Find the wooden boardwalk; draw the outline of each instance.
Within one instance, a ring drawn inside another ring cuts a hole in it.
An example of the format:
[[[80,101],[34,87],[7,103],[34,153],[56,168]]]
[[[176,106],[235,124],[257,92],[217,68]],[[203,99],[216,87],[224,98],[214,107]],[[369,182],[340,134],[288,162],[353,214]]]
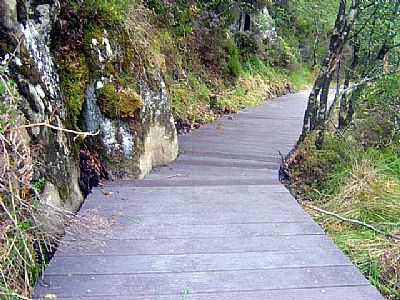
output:
[[[380,295],[303,210],[277,179],[280,160],[278,150],[285,154],[291,150],[300,133],[307,94],[300,93],[279,98],[263,105],[242,111],[230,120],[226,117],[180,138],[181,153],[177,161],[153,171],[143,180],[109,182],[103,190],[95,189],[81,209],[82,216],[97,216],[100,228],[109,222],[104,231],[88,238],[88,232],[65,235],[66,244],[60,247],[45,273],[44,282],[36,287],[36,298],[57,297],[57,299],[163,299],[239,300],[252,299],[369,299],[383,299]],[[105,197],[105,191],[114,193]]]

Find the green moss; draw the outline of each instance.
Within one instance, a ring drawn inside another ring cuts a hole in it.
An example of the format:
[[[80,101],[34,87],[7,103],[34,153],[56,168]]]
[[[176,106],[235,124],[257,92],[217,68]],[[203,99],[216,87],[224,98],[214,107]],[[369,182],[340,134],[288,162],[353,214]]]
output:
[[[83,104],[84,100],[84,95],[86,83],[88,81],[89,71],[86,64],[85,57],[81,54],[76,52],[72,52],[67,55],[65,55],[63,60],[59,63],[60,69],[60,76],[61,84],[65,96],[67,101],[68,110],[70,115],[72,125],[76,128],[77,124],[78,118],[82,109]]]
[[[101,45],[103,38],[104,33],[104,29],[99,27],[96,25],[89,25],[86,29],[84,33],[83,42],[82,40],[83,46],[83,52],[87,62],[87,65],[93,75],[101,75],[97,73],[102,70],[99,69],[98,54],[93,49],[92,40],[96,40]]]
[[[96,91],[97,96],[99,103],[101,111],[109,117],[113,118],[118,117],[125,118],[134,117],[134,113],[139,109],[140,109],[145,105],[140,95],[133,90],[129,88],[126,89],[118,88],[112,83],[108,83],[100,89]]]
[[[43,192],[46,181],[47,180],[43,177],[40,178],[36,180],[34,180],[31,182],[31,186],[40,192]]]
[[[102,43],[101,42],[103,38],[104,29],[95,25],[90,24],[86,30],[84,34],[83,41],[83,45],[85,49],[85,51],[90,50],[92,45],[92,40],[95,39],[96,39],[98,43]]]
[[[63,200],[65,200],[69,198],[70,194],[70,189],[68,188],[61,188],[58,190],[60,198]]]
[[[228,67],[230,74],[231,75],[236,78],[240,76],[242,72],[242,67],[239,58],[239,51],[236,45],[233,41],[231,41],[227,43],[227,51],[229,55]]]

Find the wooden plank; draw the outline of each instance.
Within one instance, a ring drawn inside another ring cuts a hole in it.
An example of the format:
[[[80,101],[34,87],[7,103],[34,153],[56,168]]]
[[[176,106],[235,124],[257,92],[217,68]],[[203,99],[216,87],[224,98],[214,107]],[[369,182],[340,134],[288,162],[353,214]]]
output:
[[[352,266],[336,266],[332,267],[301,268],[285,269],[249,270],[208,272],[171,273],[163,274],[154,273],[144,274],[106,275],[81,275],[59,276],[46,276],[47,287],[38,286],[36,292],[37,298],[46,293],[51,293],[62,297],[106,295],[112,296],[117,295],[123,296],[138,295],[181,294],[187,289],[195,293],[207,293],[238,292],[242,291],[304,288],[323,288],[341,286],[359,286],[368,284],[364,277]]]
[[[93,236],[93,239],[103,240],[116,239],[126,240],[131,239],[136,240],[180,238],[211,238],[232,237],[237,238],[251,236],[269,236],[290,237],[296,235],[322,235],[324,234],[321,228],[313,222],[296,222],[290,221],[279,223],[236,224],[186,225],[169,225],[147,226],[133,221],[124,225],[114,225],[110,227],[110,231],[104,235]],[[79,240],[79,235],[68,233],[64,239],[71,240]]]
[[[188,248],[186,253],[182,254],[148,255],[132,255],[118,256],[110,255],[94,256],[54,257],[51,263],[47,270],[47,275],[105,274],[160,273],[203,272],[209,271],[248,270],[259,270],[283,268],[315,267],[322,266],[338,266],[351,265],[350,261],[339,250],[332,247],[333,248],[313,248],[312,251],[306,250],[269,251],[261,252],[219,253],[192,254],[191,249]]]
[[[171,197],[166,197],[156,200],[146,197],[141,198],[132,196],[124,193],[120,193],[115,195],[111,195],[106,201],[85,205],[84,209],[90,209],[94,207],[98,207],[100,212],[103,209],[116,209],[121,208],[126,212],[140,212],[140,214],[153,214],[172,213],[176,212],[176,205],[180,206],[179,213],[185,214],[188,213],[200,213],[205,211],[234,212],[241,211],[245,206],[247,211],[254,211],[265,212],[266,216],[272,210],[280,210],[286,212],[303,212],[302,208],[297,203],[294,199],[282,197],[279,202],[271,196],[269,197],[254,199],[246,199],[246,195],[237,195],[242,201],[233,200],[235,196],[233,195],[224,199],[219,199],[219,194],[213,195],[203,195],[204,198],[193,201],[188,201],[188,198],[184,199]]]
[[[261,179],[229,179],[220,178],[216,179],[198,179],[200,180],[191,179],[176,181],[154,180],[143,180],[132,182],[125,183],[131,187],[189,187],[196,186],[194,187],[207,186],[229,186],[248,185],[252,186],[263,185],[280,185],[278,178],[274,179],[267,179],[269,178]],[[122,183],[119,183],[119,187]]]
[[[252,199],[265,196],[266,195],[273,195],[277,192],[281,198],[285,193],[289,198],[291,196],[283,185],[268,186],[262,185],[258,186],[246,185],[227,187],[222,186],[192,187],[182,187],[178,188],[174,187],[154,187],[151,189],[144,187],[136,187],[134,184],[135,181],[130,181],[115,180],[115,181],[106,183],[103,190],[122,193],[130,193],[133,195],[151,195],[157,197],[164,195],[169,196],[174,196],[179,197],[179,195],[186,196],[191,193],[191,199],[202,199],[206,195],[210,195],[214,194],[218,191],[224,191],[217,197],[224,197],[224,195],[241,194],[246,194],[250,197],[254,196]],[[86,203],[92,200],[101,190],[96,187],[90,197],[90,200],[85,202]]]
[[[276,299],[283,300],[322,300],[320,299],[329,300],[364,300],[379,299],[380,296],[376,289],[369,285],[364,285],[360,286],[328,287],[318,288],[296,289],[287,289],[247,291],[235,292],[195,293],[189,289],[185,299],[190,300],[231,300],[235,299],[246,300]],[[84,296],[76,298],[56,298],[62,300],[80,300],[78,299],[87,300],[165,300],[171,300],[184,299],[185,291],[180,292],[182,293],[169,295],[144,295],[136,296],[132,295],[128,296],[117,296],[97,295],[93,297],[86,297]]]
[[[264,163],[244,161],[226,160],[213,160],[209,159],[203,160],[196,158],[192,158],[190,159],[180,159],[175,162],[174,166],[201,166],[225,168],[240,168],[251,169],[272,170],[276,171],[277,163]]]
[[[329,249],[333,247],[332,241],[324,235],[294,235],[290,236],[255,236],[198,238],[188,238],[144,239],[127,240],[111,239],[98,241],[95,247],[78,248],[75,244],[66,243],[59,248],[55,257],[70,256],[112,255],[117,256],[142,255],[179,254],[191,253],[194,254],[217,253],[232,253],[249,252],[284,251],[307,250],[312,251],[316,248],[325,249]]]
[[[287,193],[280,193],[279,191],[271,192],[264,192],[260,193],[256,191],[247,193],[240,192],[234,187],[226,187],[218,191],[212,187],[208,187],[202,191],[198,189],[191,188],[192,195],[188,195],[189,191],[187,189],[182,193],[182,187],[177,187],[173,189],[169,187],[154,187],[150,189],[136,188],[138,189],[116,188],[106,188],[103,190],[96,190],[92,193],[90,201],[84,203],[85,208],[101,205],[112,206],[118,207],[119,206],[129,207],[131,205],[157,205],[167,204],[174,205],[227,205],[241,205],[245,206],[249,203],[256,203],[263,204],[269,208],[276,206],[289,205],[295,207],[299,207],[296,200]],[[110,195],[104,195],[104,191],[112,194]]]
[[[303,212],[299,210],[293,211],[284,211],[282,210],[274,212],[270,211],[262,211],[254,210],[250,211],[245,208],[241,211],[228,211],[224,212],[212,211],[190,212],[182,214],[178,211],[171,213],[161,213],[156,216],[153,214],[145,214],[140,212],[140,210],[126,210],[122,209],[116,210],[105,207],[97,208],[101,213],[108,212],[109,215],[113,215],[119,224],[126,224],[126,225],[139,223],[146,226],[171,225],[220,225],[227,224],[231,225],[238,224],[244,224],[275,223],[291,219],[304,222],[309,221],[311,222],[311,218]]]
[[[280,162],[280,158],[276,157],[275,155],[273,156],[263,156],[240,154],[233,154],[229,152],[214,152],[208,151],[186,150],[182,148],[179,151],[179,158],[188,156],[191,157],[193,156],[198,158],[201,157],[215,158],[230,159],[245,160],[263,162]],[[157,168],[155,168],[155,171],[157,171]]]

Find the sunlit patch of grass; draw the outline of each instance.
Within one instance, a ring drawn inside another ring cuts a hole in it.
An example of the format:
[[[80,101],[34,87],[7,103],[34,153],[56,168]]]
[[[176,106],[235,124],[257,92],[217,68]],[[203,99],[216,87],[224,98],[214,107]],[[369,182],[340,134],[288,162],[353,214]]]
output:
[[[295,90],[300,90],[307,89],[311,88],[314,82],[316,75],[315,71],[313,71],[311,67],[306,65],[304,65],[299,67],[292,71],[289,75],[289,79],[293,84]]]
[[[177,119],[181,119],[202,124],[208,123],[216,119],[220,114],[227,113],[234,113],[242,109],[263,103],[267,100],[279,95],[288,93],[287,86],[292,85],[286,80],[287,76],[271,66],[264,65],[261,61],[257,60],[247,64],[246,70],[242,72],[240,76],[230,83],[220,84],[212,86],[208,83],[198,74],[194,72],[187,75],[186,79],[170,84],[170,91],[171,107],[173,115]],[[215,103],[211,104],[211,97],[215,97]]]

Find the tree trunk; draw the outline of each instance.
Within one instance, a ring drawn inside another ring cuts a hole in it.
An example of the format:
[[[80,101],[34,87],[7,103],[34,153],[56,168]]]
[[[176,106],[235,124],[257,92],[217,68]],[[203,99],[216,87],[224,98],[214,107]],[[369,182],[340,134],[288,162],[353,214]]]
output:
[[[336,20],[333,34],[331,36],[329,49],[326,55],[320,71],[309,97],[307,108],[304,117],[302,139],[311,131],[317,129],[319,125],[323,124],[326,119],[327,113],[327,102],[329,94],[329,89],[336,66],[341,57],[343,49],[348,39],[349,33],[358,14],[359,8],[358,9],[359,0],[353,0],[350,8],[347,13],[346,10],[347,0],[340,0],[340,4]]]
[[[343,93],[340,100],[339,123],[339,128],[342,129],[346,127],[351,121],[353,113],[348,114],[350,111],[350,105],[352,109],[352,101],[351,96],[349,100],[347,93]],[[358,57],[359,45],[355,43],[352,48],[352,54],[349,68],[346,72],[345,80],[343,89],[345,90],[349,87],[351,79],[354,79],[354,70],[358,63]]]
[[[319,33],[320,35],[318,28],[318,22],[316,18],[316,16],[314,16],[314,27],[316,28],[316,32],[314,40],[313,49],[313,57],[312,70],[316,70],[314,69],[316,68],[318,63],[317,60],[317,49],[319,42]]]

